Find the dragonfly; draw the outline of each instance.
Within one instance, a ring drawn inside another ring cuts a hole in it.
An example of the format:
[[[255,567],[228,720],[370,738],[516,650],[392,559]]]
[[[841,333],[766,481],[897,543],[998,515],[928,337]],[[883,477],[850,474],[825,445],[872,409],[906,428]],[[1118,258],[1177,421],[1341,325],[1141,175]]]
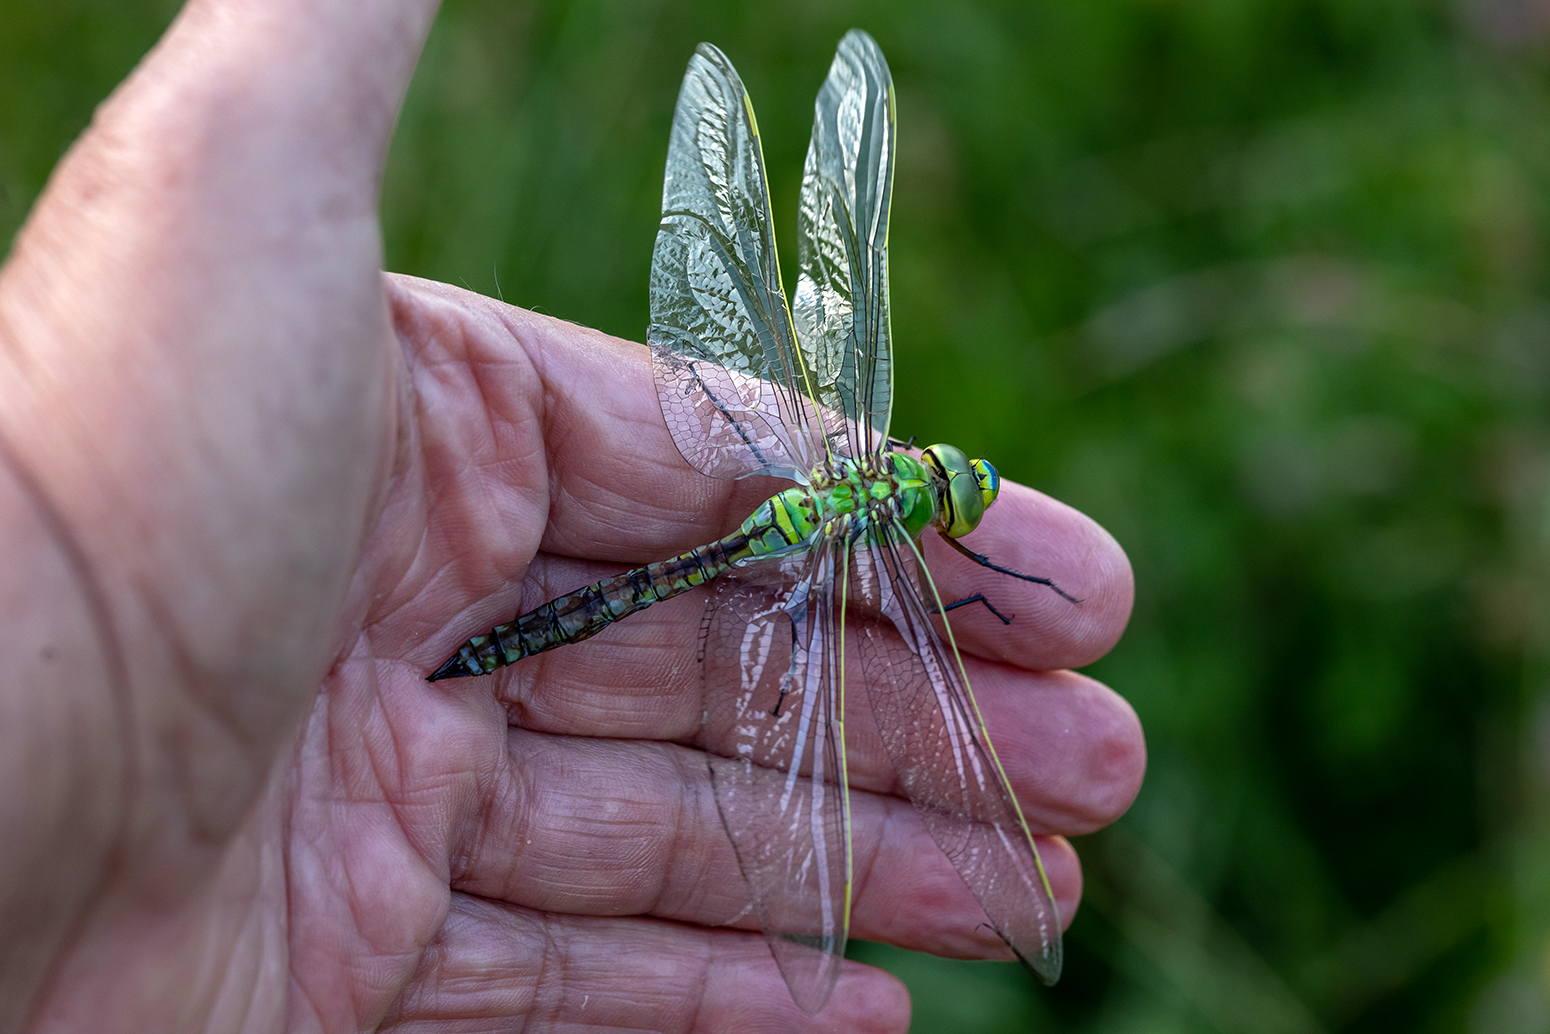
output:
[[[884,750],[920,819],[982,907],[989,927],[1040,979],[1053,984],[1062,966],[1061,923],[1053,893],[1028,823],[994,747],[945,614],[959,606],[980,602],[1007,621],[982,594],[944,604],[921,555],[919,540],[929,528],[977,564],[1074,598],[1049,580],[1001,567],[957,541],[976,528],[1000,489],[996,468],[946,444],[913,455],[890,435],[894,375],[886,263],[896,132],[895,91],[883,53],[870,35],[854,29],[842,39],[818,97],[800,193],[797,289],[788,306],[777,257],[761,143],[751,102],[732,63],[714,45],[701,44],[690,61],[675,110],[650,281],[652,370],[665,422],[686,462],[712,478],[772,475],[795,483],[762,503],[735,532],[717,541],[572,591],[468,641],[428,678],[483,675],[535,654],[589,638],[621,618],[699,586],[710,585],[697,658],[706,690],[703,736],[713,794],[767,942],[796,1003],[811,1014],[821,1010],[833,991],[847,941],[854,883],[851,808],[846,750],[847,685],[861,676]]]

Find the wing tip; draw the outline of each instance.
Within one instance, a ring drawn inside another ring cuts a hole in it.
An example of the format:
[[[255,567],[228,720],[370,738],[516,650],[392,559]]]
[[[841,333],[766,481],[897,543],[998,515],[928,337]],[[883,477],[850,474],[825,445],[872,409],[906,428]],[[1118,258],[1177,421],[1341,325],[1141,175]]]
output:
[[[837,47],[837,54],[853,54],[862,61],[873,63],[886,71],[887,65],[881,47],[869,33],[859,28],[852,28],[845,33]]]
[[[1025,954],[1009,941],[1006,942],[1023,964],[1029,970],[1046,986],[1053,986],[1059,981],[1063,968],[1063,947],[1061,937],[1057,934],[1053,940],[1046,943],[1038,954],[1031,957]]]

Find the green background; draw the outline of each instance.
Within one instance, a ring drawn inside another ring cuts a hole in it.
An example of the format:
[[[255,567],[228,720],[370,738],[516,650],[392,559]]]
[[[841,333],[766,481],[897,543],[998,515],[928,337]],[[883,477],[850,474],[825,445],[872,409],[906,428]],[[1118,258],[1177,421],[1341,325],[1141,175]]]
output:
[[[387,266],[466,286],[638,341],[647,326],[646,282],[672,105],[685,62],[700,39],[720,44],[740,69],[760,114],[778,229],[793,259],[796,199],[815,91],[845,28],[867,27],[887,53],[899,91],[899,158],[891,242],[900,432],[951,441],[1097,517],[1127,547],[1138,577],[1136,615],[1119,648],[1091,670],[1131,699],[1147,728],[1151,769],[1136,806],[1113,830],[1079,840],[1088,882],[1060,986],[1043,991],[1013,965],[946,962],[861,944],[853,954],[896,970],[915,988],[917,1031],[1460,1031],[1523,1034],[1550,1030],[1550,570],[1550,312],[1544,244],[1550,171],[1549,13],[1533,0],[1457,0],[1451,3],[1282,0],[1046,0],[1040,3],[546,3],[448,0],[410,94],[386,175]],[[171,17],[170,3],[0,0],[0,225],[9,239],[65,146]]]

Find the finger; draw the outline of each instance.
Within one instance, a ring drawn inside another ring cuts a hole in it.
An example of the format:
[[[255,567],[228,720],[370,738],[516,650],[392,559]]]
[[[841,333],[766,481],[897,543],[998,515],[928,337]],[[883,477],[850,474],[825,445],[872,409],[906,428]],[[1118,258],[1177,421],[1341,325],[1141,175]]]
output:
[[[711,693],[736,692],[737,686],[705,686],[697,651],[705,604],[688,594],[649,608],[588,641],[532,657],[470,684],[497,694],[517,724],[530,729],[569,735],[668,740],[727,752],[733,744],[704,739],[703,720]],[[965,669],[996,748],[1035,831],[1074,834],[1096,829],[1120,816],[1137,794],[1147,761],[1144,737],[1135,712],[1121,696],[1091,678],[1066,672],[1037,673],[966,656]],[[879,792],[897,793],[894,765],[885,751],[862,685],[856,684],[847,698],[858,703],[847,716],[847,757],[852,785]],[[847,671],[864,670],[852,662]]]
[[[794,1004],[761,936],[731,931],[711,931],[651,920],[591,919],[543,914],[456,894],[445,924],[425,953],[403,997],[383,1023],[383,1029],[404,1032],[484,1031],[508,1026],[536,1032],[583,1029],[699,1034],[843,1034],[903,1034],[909,1023],[909,1001],[904,986],[886,972],[846,962],[829,1005],[815,1017],[806,1015]]]
[[[452,883],[458,890],[538,910],[589,915],[646,915],[701,925],[757,928],[746,887],[720,818],[702,754],[668,745],[556,738],[512,730],[510,751],[520,761],[505,783],[484,793],[485,806],[452,832]],[[939,954],[984,958],[1005,958],[1005,946],[986,929],[984,914],[908,804],[894,797],[853,791],[850,802],[856,878],[853,936]],[[1073,914],[1080,895],[1081,873],[1068,843],[1044,840],[1051,884],[1064,917]]]
[[[105,105],[56,172],[17,243],[0,285],[7,346],[0,360],[0,429],[28,461],[106,582],[120,575],[158,610],[139,620],[183,650],[182,668],[215,672],[209,691],[293,704],[283,693],[247,693],[246,667],[271,672],[290,664],[298,693],[311,691],[332,642],[332,623],[383,474],[391,371],[379,273],[376,189],[387,138],[435,4],[383,3],[369,19],[348,3],[204,1],[186,6],[162,42]],[[146,682],[171,685],[176,677],[157,671]],[[291,725],[288,716],[268,724],[281,737]]]
[[[965,665],[992,739],[1035,829],[1077,835],[1100,827],[1122,815],[1138,791],[1146,762],[1145,740],[1135,712],[1123,698],[1098,682],[1070,672],[1032,673],[971,659]],[[655,649],[657,663],[610,668],[613,651],[580,651],[577,661],[563,663],[567,676],[525,680],[515,671],[497,689],[520,725],[563,734],[659,739],[698,744],[721,753],[733,749],[731,741],[704,740],[702,720],[707,701],[700,691],[693,655]],[[871,708],[863,703],[847,713],[847,759],[851,785],[879,792],[896,792],[895,768],[884,749]],[[847,696],[855,702],[867,699],[859,686]],[[574,692],[556,691],[558,685],[577,686]],[[712,691],[733,693],[737,687],[725,686]]]
[[[1034,831],[1072,835],[1091,832],[1110,824],[1124,814],[1140,790],[1148,759],[1143,731],[1135,711],[1124,698],[1097,681],[1070,671],[1042,673],[1031,682],[1017,670],[1002,665],[974,664],[971,669],[975,694],[998,756]]]
[[[390,277],[389,288],[395,326],[414,354],[418,425],[428,481],[436,498],[432,518],[462,533],[493,520],[538,516],[545,521],[544,548],[559,555],[646,562],[715,538],[742,519],[768,493],[743,483],[710,479],[689,468],[673,445],[656,399],[646,347],[441,284],[404,277]]]
[[[1009,622],[1004,622],[986,607],[973,603],[952,610],[949,618],[961,649],[989,658],[1038,669],[1083,667],[1107,653],[1119,639],[1130,617],[1134,590],[1131,567],[1120,545],[1095,521],[1064,503],[1015,483],[1003,482],[1001,493],[977,530],[960,541],[963,546],[996,564],[1030,576],[1049,579],[1061,592],[973,563],[929,530],[921,539],[922,552],[944,606],[981,593]]]

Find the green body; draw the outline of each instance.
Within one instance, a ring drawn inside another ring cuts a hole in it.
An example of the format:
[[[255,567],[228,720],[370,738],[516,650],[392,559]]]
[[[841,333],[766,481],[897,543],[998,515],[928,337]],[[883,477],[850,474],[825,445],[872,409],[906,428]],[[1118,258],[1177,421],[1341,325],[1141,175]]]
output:
[[[786,490],[766,500],[731,535],[663,561],[652,563],[567,593],[469,640],[431,676],[432,680],[488,673],[532,655],[592,637],[617,620],[706,583],[735,566],[803,551],[823,532],[839,525],[858,533],[875,517],[897,517],[916,539],[933,522],[949,527],[954,507],[953,481],[932,476],[940,464],[923,463],[903,453],[888,453],[883,469],[868,469],[849,459],[836,460],[835,476]],[[985,480],[996,475],[984,461],[965,461],[958,450],[936,445],[926,456],[952,453],[971,474],[974,493],[985,501]]]

